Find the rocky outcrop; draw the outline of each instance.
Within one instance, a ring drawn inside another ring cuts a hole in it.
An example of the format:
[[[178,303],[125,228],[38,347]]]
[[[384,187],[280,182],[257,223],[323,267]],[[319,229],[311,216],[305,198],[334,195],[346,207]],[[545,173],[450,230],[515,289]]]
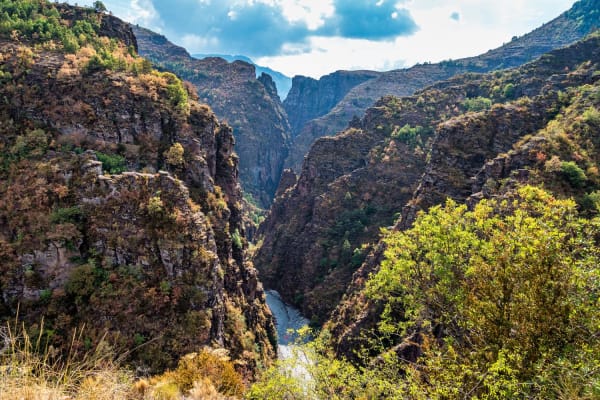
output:
[[[303,121],[296,116],[294,110],[286,106],[294,134],[294,141],[285,166],[300,172],[303,158],[317,138],[334,134],[346,128],[350,120],[356,116],[361,117],[367,108],[372,106],[378,99],[386,95],[407,96],[438,81],[447,79],[457,74],[468,72],[482,72],[519,66],[538,57],[547,52],[573,43],[599,27],[600,8],[597,1],[589,0],[581,0],[573,5],[571,9],[555,19],[526,35],[514,39],[509,43],[479,56],[433,64],[416,65],[412,68],[381,73],[378,77],[366,81],[351,88],[347,94],[327,111],[307,122],[296,124],[296,120]],[[302,99],[295,102],[301,105]],[[307,97],[311,98],[310,90]]]
[[[560,109],[559,91],[598,80],[592,76],[599,60],[598,40],[596,36],[570,47],[556,51],[518,69],[492,74],[466,74],[438,84],[406,98],[385,97],[369,110],[361,121],[354,121],[351,128],[335,136],[319,139],[306,157],[297,183],[277,198],[259,232],[265,238],[254,259],[267,287],[277,289],[285,300],[293,302],[317,322],[325,321],[353,280],[351,287],[357,288],[378,264],[382,250],[376,252],[363,264],[366,255],[376,246],[380,228],[395,225],[397,229],[410,223],[417,210],[438,204],[448,197],[464,201],[489,183],[482,183],[483,177],[476,178],[487,162],[509,151],[527,135],[532,135],[547,125]],[[522,170],[526,164],[523,159],[505,164]],[[334,337],[344,336],[343,331],[336,328]],[[349,302],[347,308],[353,312],[356,302]],[[353,345],[345,342],[339,348],[350,349]],[[533,151],[526,160],[537,157]],[[505,176],[511,172],[503,171],[497,175]],[[521,180],[528,174],[520,173]],[[355,333],[361,330],[348,328]]]
[[[246,257],[238,168],[231,127],[219,121],[208,106],[198,103],[174,75],[150,70],[140,73],[135,64],[118,70],[86,67],[86,52],[67,54],[0,38],[1,96],[8,100],[0,105],[0,254],[0,316],[4,319],[14,318],[18,308],[21,320],[35,327],[44,316],[44,340],[58,348],[69,349],[73,328],[87,327],[74,345],[83,349],[107,339],[119,351],[129,351],[130,363],[155,372],[175,365],[179,357],[206,345],[227,348],[241,371],[249,375],[274,356],[275,330],[256,271]]]
[[[222,58],[210,57],[201,60],[192,58],[183,48],[174,45],[162,36],[142,28],[134,27],[141,54],[150,59],[159,67],[173,72],[194,84],[202,101],[208,103],[219,118],[228,122],[233,128],[233,132],[236,139],[236,150],[240,159],[240,180],[245,191],[253,196],[262,207],[267,207],[274,196],[289,148],[290,140],[290,128],[285,111],[282,105],[271,77],[265,74],[257,79],[254,65],[241,61],[228,62]]]

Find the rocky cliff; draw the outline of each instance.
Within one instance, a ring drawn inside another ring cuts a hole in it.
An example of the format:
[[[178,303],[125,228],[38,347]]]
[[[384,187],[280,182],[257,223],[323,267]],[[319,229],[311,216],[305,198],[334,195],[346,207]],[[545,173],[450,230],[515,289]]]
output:
[[[130,29],[116,18],[87,9],[67,7],[35,2],[38,18],[45,17],[58,39],[43,38],[25,30],[0,37],[0,95],[5,99],[0,106],[0,236],[1,277],[0,282],[0,316],[4,320],[18,317],[46,342],[60,349],[85,349],[107,340],[118,351],[128,351],[130,362],[145,370],[157,371],[174,365],[180,356],[206,345],[227,348],[241,371],[251,374],[257,366],[274,356],[275,331],[255,269],[246,258],[240,207],[241,195],[232,129],[219,121],[175,75],[153,70],[147,61],[135,55],[135,40]],[[93,28],[77,36],[70,30],[77,26],[89,26]],[[84,329],[73,337],[75,328]]]
[[[320,117],[328,113],[351,89],[359,84],[377,77],[381,74],[373,71],[338,71],[322,77],[318,80],[309,77],[299,76],[295,76],[292,81],[292,87],[284,103],[284,107],[289,117],[293,137],[297,136],[306,122],[313,119]]]
[[[236,151],[240,157],[240,179],[245,192],[250,193],[262,207],[267,207],[274,196],[289,148],[290,140],[290,128],[286,114],[271,78],[265,74],[256,79],[254,65],[241,61],[228,62],[221,58],[211,57],[200,60],[192,58],[183,48],[174,45],[162,36],[145,29],[133,27],[138,43],[141,55],[149,58],[153,63],[161,68],[171,71],[194,84],[202,101],[210,105],[218,117],[226,121],[232,126],[236,142]]]
[[[580,0],[571,9],[555,19],[528,34],[514,39],[509,43],[476,57],[448,61],[437,64],[421,64],[408,69],[391,71],[380,74],[377,78],[366,81],[355,86],[338,102],[328,111],[298,126],[294,126],[295,137],[286,166],[300,172],[303,158],[317,138],[328,135],[332,135],[346,128],[352,117],[361,117],[367,108],[372,106],[378,99],[386,95],[407,96],[422,88],[460,73],[469,72],[482,72],[518,66],[530,61],[551,50],[574,43],[599,26],[600,10],[599,2],[592,0]],[[287,109],[290,121],[297,121],[295,110]],[[307,98],[313,94],[309,90]],[[291,93],[297,90],[292,87]],[[302,98],[302,93],[296,97]],[[300,99],[297,103],[303,103]]]
[[[530,175],[520,170],[539,155],[531,148],[518,160],[507,162],[504,155],[528,135],[533,135],[556,119],[561,107],[560,92],[597,82],[598,35],[581,43],[549,54],[519,69],[484,75],[470,73],[438,84],[406,98],[385,97],[367,111],[363,119],[353,121],[349,129],[333,137],[322,138],[315,143],[306,158],[297,183],[276,199],[259,233],[265,237],[255,259],[266,285],[278,289],[285,299],[298,305],[317,322],[324,322],[352,281],[352,275],[376,246],[380,228],[394,225],[399,217],[405,214],[398,226],[409,225],[416,211],[438,203],[448,196],[463,202],[475,192],[504,184],[503,179],[511,176],[513,169],[524,180]],[[358,286],[371,270],[364,268],[354,276]],[[355,319],[356,302],[348,302],[347,306]],[[371,266],[377,266],[376,251],[368,259]],[[499,176],[493,183],[481,170]],[[334,329],[336,338],[343,333],[343,329]],[[560,159],[577,157],[572,153]],[[347,343],[342,348],[348,350],[352,346]]]

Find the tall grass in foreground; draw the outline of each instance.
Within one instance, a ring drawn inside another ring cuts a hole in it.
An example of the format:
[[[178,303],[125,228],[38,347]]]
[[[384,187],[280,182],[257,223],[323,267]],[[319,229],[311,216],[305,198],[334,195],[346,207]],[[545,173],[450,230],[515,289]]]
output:
[[[129,399],[142,398],[136,396],[133,388],[134,378],[132,373],[119,367],[119,360],[114,355],[107,342],[102,340],[96,347],[84,352],[76,351],[74,344],[81,341],[83,329],[77,330],[72,335],[70,348],[66,355],[60,355],[53,347],[46,344],[42,334],[44,331],[42,322],[39,335],[32,338],[23,325],[16,322],[0,328],[0,400],[45,400],[82,399],[90,400]]]
[[[71,338],[69,351],[63,356],[51,346],[47,345],[43,335],[44,329],[42,320],[38,335],[32,337],[23,324],[16,323],[0,327],[0,400],[220,400],[234,400],[240,398],[245,390],[242,378],[235,370],[224,349],[203,349],[198,353],[189,354],[181,359],[177,368],[158,376],[136,380],[133,373],[122,366],[122,362],[127,353],[117,357],[107,341],[103,340],[94,348],[82,351],[76,345],[82,342],[84,327],[75,331]]]

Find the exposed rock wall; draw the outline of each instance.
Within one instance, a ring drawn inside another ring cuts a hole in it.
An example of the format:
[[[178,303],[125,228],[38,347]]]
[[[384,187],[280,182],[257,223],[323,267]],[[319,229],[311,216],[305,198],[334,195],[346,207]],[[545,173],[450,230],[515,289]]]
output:
[[[145,29],[134,27],[141,54],[147,57],[160,67],[173,72],[194,84],[202,101],[208,103],[219,118],[228,122],[232,127],[236,142],[236,150],[240,160],[240,180],[245,191],[253,195],[262,207],[267,207],[273,199],[283,168],[284,161],[288,154],[290,142],[290,128],[286,114],[271,77],[265,74],[257,79],[254,65],[241,61],[228,62],[222,58],[211,57],[200,60],[192,58],[183,48],[174,45],[162,36]]]
[[[510,150],[524,137],[541,130],[560,110],[559,91],[594,81],[594,66],[598,61],[598,36],[564,49],[555,51],[535,62],[503,73],[462,75],[405,98],[385,97],[368,110],[363,120],[353,122],[353,127],[336,136],[319,139],[306,157],[296,185],[284,191],[276,200],[259,232],[265,237],[255,259],[267,287],[277,289],[284,299],[300,306],[305,314],[318,322],[324,321],[336,306],[352,280],[352,276],[378,241],[379,228],[394,225],[400,216],[405,215],[398,227],[409,224],[417,211],[439,203],[448,197],[465,202],[473,193],[474,188],[485,187],[481,177],[475,178],[487,162]],[[497,104],[481,111],[471,111],[470,104],[479,98]],[[355,279],[364,280],[370,271],[362,271]],[[378,257],[370,257],[375,261],[370,268],[376,268]],[[515,90],[505,91],[497,90],[508,86]],[[525,165],[515,160],[512,166]]]

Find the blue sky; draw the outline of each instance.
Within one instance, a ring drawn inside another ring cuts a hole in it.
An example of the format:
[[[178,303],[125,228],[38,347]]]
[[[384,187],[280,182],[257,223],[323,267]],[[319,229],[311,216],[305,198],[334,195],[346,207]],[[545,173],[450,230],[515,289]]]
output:
[[[317,77],[339,69],[366,69],[385,70],[410,66],[418,62],[452,59],[479,54],[510,40],[512,36],[524,34],[559,15],[573,4],[573,0],[292,0],[102,0],[108,9],[121,18],[165,34],[174,43],[184,46],[192,53],[242,54],[251,57],[256,62],[292,76],[297,74]],[[78,3],[89,5],[94,0],[85,0]]]

